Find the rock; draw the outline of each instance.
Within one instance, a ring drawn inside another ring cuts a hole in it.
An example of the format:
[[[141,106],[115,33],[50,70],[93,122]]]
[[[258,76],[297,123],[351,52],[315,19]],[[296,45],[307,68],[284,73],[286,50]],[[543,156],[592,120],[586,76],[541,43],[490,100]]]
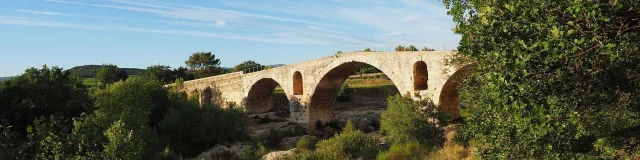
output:
[[[357,119],[356,124],[357,129],[364,131],[365,130],[369,127],[371,126],[372,122],[366,118],[361,118],[363,119]]]
[[[304,136],[300,136],[294,137],[284,138],[281,143],[281,146],[285,148],[295,148],[298,141],[302,139],[308,139],[314,141],[312,142],[316,142],[317,140],[317,138],[313,136],[307,135],[302,135]]]
[[[375,131],[375,128],[372,126],[367,127],[364,131],[367,132],[371,132]]]
[[[290,149],[292,150],[285,151],[281,151],[271,152],[263,156],[261,160],[275,160],[284,156],[286,156],[293,153],[296,150],[294,149]]]
[[[323,133],[324,138],[328,138],[333,137],[336,133],[336,131],[332,128],[327,128],[329,127],[325,128],[324,132]]]
[[[235,155],[241,159],[245,159],[244,154],[244,150],[250,148],[252,148],[252,146],[248,145],[244,145],[243,143],[239,142],[231,146],[231,148],[229,148],[230,152],[234,153]]]
[[[201,160],[201,159],[205,160],[209,160],[228,159],[237,159],[239,158],[234,156],[236,156],[230,149],[226,147],[221,145],[217,145],[217,146],[207,151],[200,154],[196,159]]]
[[[281,127],[279,130],[280,134],[284,136],[297,136],[306,134],[306,130],[297,124],[295,123],[290,123],[285,126]]]

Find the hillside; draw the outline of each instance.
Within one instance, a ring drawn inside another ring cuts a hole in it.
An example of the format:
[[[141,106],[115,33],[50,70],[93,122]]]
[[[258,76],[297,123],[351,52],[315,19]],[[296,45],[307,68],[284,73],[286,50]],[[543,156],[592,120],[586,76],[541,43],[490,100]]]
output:
[[[12,76],[10,77],[0,77],[0,81],[3,80],[8,80],[16,76]]]
[[[91,78],[95,77],[95,76],[100,69],[101,67],[101,65],[86,65],[82,66],[77,66],[70,69],[71,73],[79,76],[83,78]],[[145,69],[131,68],[119,68],[122,70],[128,73],[128,75],[139,75],[143,74],[144,70]]]

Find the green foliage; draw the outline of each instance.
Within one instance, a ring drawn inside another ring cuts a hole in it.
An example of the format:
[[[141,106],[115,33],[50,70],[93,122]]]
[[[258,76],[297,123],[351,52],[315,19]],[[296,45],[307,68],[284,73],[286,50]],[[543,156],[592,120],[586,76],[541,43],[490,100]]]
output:
[[[107,129],[104,134],[106,135],[109,142],[108,144],[104,146],[104,151],[106,159],[141,159],[142,156],[144,156],[144,151],[147,143],[144,138],[141,138],[140,126],[133,126],[125,124],[122,120],[118,120],[112,124],[112,126]],[[141,133],[144,134],[144,132]]]
[[[296,148],[299,149],[303,149],[314,150],[316,145],[316,140],[310,138],[304,137],[303,137],[297,141],[296,144]]]
[[[367,65],[364,66],[355,71],[354,74],[367,74],[375,73],[379,73],[383,72],[381,71],[377,68],[367,64]]]
[[[381,130],[388,135],[388,140],[393,144],[401,144],[416,141],[426,146],[435,147],[441,146],[445,140],[444,127],[447,119],[443,112],[439,111],[437,106],[433,105],[433,103],[427,100],[419,101],[415,101],[407,96],[396,95],[388,98],[388,106],[386,111],[382,113],[381,120]],[[432,122],[436,120],[439,124]]]
[[[432,48],[423,47],[425,48],[421,49],[421,51],[435,51],[435,49],[430,49]]]
[[[60,114],[55,114],[57,115],[43,116],[35,120],[33,124],[28,129],[29,134],[28,137],[30,143],[33,151],[36,153],[34,158],[39,159],[70,159],[74,157],[78,147],[77,140],[72,134],[73,126],[68,122],[71,121]]]
[[[365,47],[364,52],[371,52],[371,49],[370,48],[366,48]]]
[[[184,67],[180,67],[175,69],[172,71],[176,79],[180,79],[180,78],[187,81],[195,79],[195,75],[191,72],[190,72],[188,68]]]
[[[175,76],[173,71],[172,71],[170,66],[160,65],[154,65],[147,67],[147,68],[144,73],[144,76],[151,77],[152,77],[166,84],[174,82],[177,77]]]
[[[215,55],[210,52],[196,52],[198,53],[193,53],[185,63],[189,68],[191,71],[195,73],[196,77],[197,78],[201,78],[218,75],[221,71],[220,66],[220,59],[216,59]]]
[[[269,153],[269,152],[266,147],[266,146],[259,142],[256,142],[252,147],[248,147],[243,150],[244,159],[247,160],[258,160],[262,159],[263,156]]]
[[[398,45],[395,49],[395,51],[404,51],[405,49],[405,47],[400,45]]]
[[[105,86],[119,81],[123,81],[130,77],[126,74],[126,72],[119,69],[116,65],[107,64],[103,65],[102,65],[95,78],[97,79],[101,86],[101,87],[105,87]]]
[[[81,148],[86,148],[86,153],[87,157],[124,158],[133,158],[138,159],[143,158],[139,155],[145,155],[146,146],[153,143],[151,126],[154,108],[160,107],[160,103],[166,98],[166,92],[159,82],[140,78],[133,78],[125,82],[118,82],[97,93],[95,103],[98,108],[93,113],[75,121],[74,135],[78,136],[82,140]]]
[[[400,45],[398,45],[395,49],[395,51],[418,51],[418,50],[415,46],[411,45],[410,45],[407,47]]]
[[[351,95],[352,91],[353,93],[353,88],[349,87],[350,86],[346,83],[343,83],[343,84],[340,89],[336,98],[336,100],[342,102],[346,102],[350,101]]]
[[[233,68],[233,72],[235,72],[242,71],[246,69],[253,68],[262,67],[262,65],[254,61],[250,60],[237,65]]]
[[[158,125],[158,132],[162,140],[170,146],[175,152],[187,157],[192,157],[218,144],[232,143],[242,140],[246,137],[246,129],[242,111],[234,109],[225,109],[214,106],[206,106],[200,107],[197,101],[187,101],[176,99],[172,101],[172,108],[165,118]]]
[[[365,159],[374,159],[379,151],[379,141],[375,138],[360,131],[354,129],[354,127],[350,128],[345,127],[342,133],[338,134],[334,137],[330,139],[324,140],[319,142],[317,146],[316,156],[320,157],[323,159],[349,159],[354,158],[361,157]]]
[[[343,127],[343,132],[352,132],[357,131],[357,130],[354,125],[352,121],[353,120],[348,119],[350,120],[347,120],[347,121],[344,128]]]
[[[406,51],[418,51],[418,50],[415,46],[411,45],[408,46],[410,47],[406,47],[405,50]]]
[[[462,36],[458,52],[478,62],[475,73],[464,82],[460,89],[460,98],[471,116],[465,119],[467,125],[463,126],[460,138],[464,140],[472,139],[479,143],[478,150],[481,157],[488,159],[640,159],[640,100],[640,53],[640,22],[640,1],[556,1],[536,0],[526,1],[444,0],[456,25],[455,31]]]
[[[421,146],[419,142],[415,141],[411,141],[404,144],[393,144],[389,150],[385,152],[378,154],[377,159],[378,160],[404,160],[423,159],[427,159],[429,151],[424,148],[429,148],[427,147]]]
[[[71,117],[78,116],[83,112],[90,111],[93,107],[92,100],[86,88],[82,83],[82,80],[68,71],[62,71],[62,68],[55,67],[49,68],[45,66],[41,69],[31,68],[26,70],[24,74],[7,81],[0,82],[0,119],[8,120],[6,125],[11,126],[12,131],[20,133],[20,137],[26,137],[26,129],[28,125],[31,125],[34,120],[42,116],[47,116],[59,113],[66,117]]]
[[[102,65],[84,65],[82,66],[77,66],[70,69],[68,70],[72,73],[70,74],[76,75],[82,78],[94,78],[102,67]],[[127,73],[127,75],[142,75],[145,71],[146,70],[135,68],[119,68],[119,70],[121,70]]]

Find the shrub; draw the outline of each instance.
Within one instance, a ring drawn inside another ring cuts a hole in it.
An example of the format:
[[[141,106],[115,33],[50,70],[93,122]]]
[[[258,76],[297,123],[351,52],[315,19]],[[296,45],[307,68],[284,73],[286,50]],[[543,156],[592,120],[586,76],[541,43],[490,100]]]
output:
[[[379,151],[379,141],[375,138],[355,129],[352,124],[350,120],[349,120],[343,132],[330,139],[325,140],[318,143],[317,148],[317,152],[318,156],[325,158],[332,158],[344,159],[344,157],[354,158],[361,157],[365,159],[374,159]]]
[[[338,93],[338,95],[336,99],[337,100],[341,102],[346,102],[350,101],[351,94],[353,91],[353,89],[346,83],[344,83],[341,87]]]
[[[428,152],[425,148],[421,147],[419,143],[416,141],[412,141],[402,144],[396,144],[392,145],[390,149],[387,151],[379,154],[377,158],[379,160],[404,160],[423,159],[427,159],[428,153]]]
[[[440,146],[444,141],[444,126],[446,125],[446,121],[437,110],[435,105],[426,101],[415,101],[407,96],[396,95],[388,98],[387,100],[389,105],[386,111],[382,113],[381,122],[381,130],[388,135],[388,140],[394,144],[398,143],[401,144],[416,141],[427,146]],[[435,120],[442,123],[438,125],[431,121]],[[423,113],[422,107],[429,112]]]
[[[247,160],[260,160],[264,155],[268,154],[269,151],[267,149],[261,142],[256,142],[252,147],[248,147],[243,150],[244,159]]]
[[[310,138],[302,137],[301,139],[296,142],[296,148],[299,149],[303,149],[314,150],[316,145],[316,141],[315,140]]]
[[[214,106],[203,106],[201,109],[197,103],[178,100],[172,102],[172,108],[163,121],[158,124],[158,132],[161,138],[177,153],[181,154],[186,157],[192,157],[218,144],[237,142],[246,138],[246,127],[242,111],[234,109],[225,109]]]

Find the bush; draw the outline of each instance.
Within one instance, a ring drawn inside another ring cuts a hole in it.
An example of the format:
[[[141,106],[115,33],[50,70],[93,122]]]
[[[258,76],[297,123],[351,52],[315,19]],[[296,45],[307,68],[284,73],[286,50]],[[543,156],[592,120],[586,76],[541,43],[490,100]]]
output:
[[[261,142],[256,142],[252,147],[248,147],[243,150],[244,159],[247,160],[260,160],[264,155],[268,154],[269,151],[267,149]]]
[[[350,101],[351,94],[353,91],[353,89],[346,83],[344,83],[341,87],[338,93],[336,100],[342,102],[346,102]]]
[[[297,142],[296,143],[296,148],[299,149],[303,149],[314,150],[316,145],[316,140],[309,138],[303,137]]]
[[[343,159],[346,157],[350,158],[354,158],[361,157],[365,159],[374,159],[379,151],[379,141],[375,138],[355,129],[355,128],[349,119],[346,126],[343,130],[343,132],[330,139],[325,140],[318,143],[317,148],[317,152],[318,156],[325,158],[332,158]]]
[[[394,144],[401,144],[416,141],[427,146],[441,146],[445,139],[444,127],[446,124],[446,117],[442,116],[443,114],[435,108],[439,108],[427,101],[415,101],[407,96],[405,97],[398,95],[387,98],[388,106],[386,111],[382,113],[381,122],[381,130],[388,135],[388,140]],[[441,122],[441,124],[434,123],[433,120]],[[424,113],[422,107],[428,112]]]
[[[404,160],[423,159],[427,159],[428,155],[428,152],[425,148],[427,147],[421,147],[420,144],[416,141],[412,141],[404,144],[396,144],[392,145],[390,149],[386,152],[380,153],[377,158],[379,160]]]
[[[216,106],[203,106],[201,109],[198,104],[193,101],[189,102],[176,100],[172,105],[171,111],[166,115],[165,119],[158,124],[158,132],[163,140],[177,153],[181,154],[186,157],[192,157],[218,144],[232,143],[242,140],[246,137],[246,129],[242,111],[231,109],[223,109]]]
[[[79,138],[81,151],[78,155],[83,158],[97,159],[142,159],[143,156],[150,155],[147,149],[154,143],[153,135],[153,131],[150,126],[152,121],[155,109],[160,106],[158,103],[162,102],[162,98],[167,99],[166,95],[166,91],[159,82],[140,78],[131,78],[130,80],[117,82],[107,88],[96,93],[95,105],[99,108],[91,114],[74,120],[74,137]]]

